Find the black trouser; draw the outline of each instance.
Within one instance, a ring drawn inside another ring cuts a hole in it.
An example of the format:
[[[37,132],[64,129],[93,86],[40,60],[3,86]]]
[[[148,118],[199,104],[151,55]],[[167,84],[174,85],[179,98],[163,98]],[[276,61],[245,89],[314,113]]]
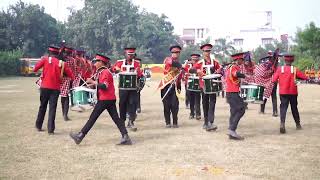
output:
[[[171,89],[169,91],[166,96],[163,100],[164,115],[166,124],[171,124],[170,116],[172,112],[172,114],[173,124],[176,125],[178,124],[178,119],[179,103],[177,95],[176,97],[175,85],[173,85]],[[161,90],[161,99],[165,95],[170,86],[170,84]]]
[[[186,107],[188,107],[190,103],[190,92],[187,88],[187,85],[185,85],[185,103]]]
[[[138,91],[137,94],[137,109],[140,109],[141,111],[141,91]]]
[[[129,120],[134,121],[136,117],[137,101],[138,101],[137,99],[138,95],[136,90],[119,90],[119,100],[120,118],[125,121],[126,119],[126,114],[128,111],[129,115]]]
[[[272,101],[272,103],[273,113],[277,113],[278,112],[277,105],[277,84],[274,85],[271,95]],[[261,104],[261,112],[264,112],[265,111],[265,107],[267,100],[268,99],[265,99],[263,104]]]
[[[206,94],[202,92],[202,101],[204,116],[205,124],[208,124],[208,122],[214,123],[215,115],[216,96],[216,94]]]
[[[200,106],[201,96],[201,92],[190,91],[190,111],[191,111],[190,115],[193,116],[195,115],[196,112],[196,116],[201,116],[201,110]]]
[[[44,88],[40,88],[40,105],[36,122],[36,127],[41,130],[44,119],[48,103],[49,101],[49,109],[48,126],[47,124],[48,131],[49,133],[53,133],[55,129],[55,120],[57,103],[60,91],[58,90],[48,89]]]
[[[292,113],[294,120],[296,123],[300,123],[300,118],[298,109],[297,105],[298,105],[297,99],[297,95],[280,95],[280,102],[281,100],[280,109],[280,119],[282,123],[285,123],[286,116],[287,110],[289,103],[290,103]]]
[[[69,109],[69,96],[65,97],[62,97],[61,95],[61,102],[62,112],[64,117],[67,117]]]
[[[123,120],[119,118],[116,106],[116,100],[99,100],[95,106],[89,118],[89,119],[82,129],[81,132],[85,134],[87,134],[93,126],[98,118],[105,109],[107,109],[108,112],[114,122],[117,126],[122,135],[127,134],[127,129],[126,131],[124,120]]]
[[[227,92],[226,94],[227,102],[229,103],[230,107],[230,111],[229,126],[229,130],[235,131],[237,128],[239,122],[241,118],[245,113],[245,105],[243,99],[240,97],[238,92]]]

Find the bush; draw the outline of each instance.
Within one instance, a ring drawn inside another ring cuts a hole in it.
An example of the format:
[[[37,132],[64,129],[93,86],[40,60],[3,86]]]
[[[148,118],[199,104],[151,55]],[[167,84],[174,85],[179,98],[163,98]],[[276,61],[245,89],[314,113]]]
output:
[[[17,75],[21,74],[20,73],[20,59],[22,56],[22,52],[18,50],[14,50],[16,51],[0,51],[0,76]]]

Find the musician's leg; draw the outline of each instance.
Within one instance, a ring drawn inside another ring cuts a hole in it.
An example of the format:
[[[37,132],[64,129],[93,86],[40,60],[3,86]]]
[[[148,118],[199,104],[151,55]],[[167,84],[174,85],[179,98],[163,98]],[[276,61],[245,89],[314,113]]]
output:
[[[42,88],[40,88],[40,104],[38,113],[37,118],[35,125],[36,127],[39,131],[41,130],[45,115],[47,107],[47,106],[50,96],[49,92],[50,90]]]
[[[120,118],[125,121],[126,119],[127,108],[128,98],[128,91],[126,90],[119,90],[119,104]]]
[[[137,102],[137,113],[141,113],[141,91],[138,91],[138,95],[137,99],[138,97]]]
[[[273,115],[274,117],[278,116],[277,101],[277,84],[275,84],[273,89],[272,92],[271,96],[272,98]]]
[[[168,127],[172,126],[170,125],[171,123],[170,117],[171,111],[170,113],[171,106],[170,108],[171,104],[170,106],[171,103],[168,100],[170,95],[167,94],[167,96],[162,100],[164,113],[165,121],[165,122],[167,126]],[[168,87],[166,87],[162,89],[161,92],[161,98],[165,95],[167,91]]]
[[[189,95],[190,93],[190,115],[189,119],[193,119],[195,115],[195,93],[197,92],[190,91]]]
[[[88,120],[82,129],[81,131],[85,136],[88,133],[95,123],[98,118],[101,114],[106,108],[107,107],[106,102],[107,101],[98,101],[93,110]]]
[[[202,103],[203,107],[204,119],[204,126],[207,126],[208,122],[208,117],[209,101],[209,95],[202,92]]]
[[[300,120],[300,118],[298,108],[297,95],[290,95],[289,99],[292,113],[293,117],[297,127],[297,129],[301,129]]]
[[[190,95],[190,91],[188,90],[187,89],[187,85],[185,85],[185,102],[186,108],[188,108],[190,104],[190,97],[189,99]]]
[[[177,95],[174,93],[176,92],[174,92],[171,97],[171,102],[172,104],[171,109],[173,121],[173,125],[174,129],[176,127],[178,127],[178,117],[179,105],[179,101]],[[175,91],[175,89],[171,89],[174,91]]]
[[[201,119],[201,109],[200,105],[201,97],[201,92],[195,92],[195,103],[196,117],[197,120]]]
[[[289,99],[288,95],[280,95],[280,118],[281,122],[280,127],[280,133],[286,133],[285,126],[285,122],[287,110],[289,103]]]
[[[60,94],[59,90],[51,90],[50,94],[49,103],[49,108],[48,125],[48,133],[54,133],[55,127],[55,123],[56,111],[57,103],[59,96],[59,92]]]
[[[216,94],[210,94],[209,97],[209,103],[208,116],[208,120],[210,123],[214,123],[215,116],[215,112],[216,98]]]
[[[133,90],[129,91],[129,107],[127,107],[129,114],[129,120],[134,121],[135,121],[136,117],[136,112],[138,100],[138,95],[137,91]]]
[[[109,102],[107,106],[107,110],[112,119],[117,126],[122,135],[123,136],[128,133],[125,127],[125,122],[121,119],[119,118],[117,110],[115,103],[115,101],[113,102]]]

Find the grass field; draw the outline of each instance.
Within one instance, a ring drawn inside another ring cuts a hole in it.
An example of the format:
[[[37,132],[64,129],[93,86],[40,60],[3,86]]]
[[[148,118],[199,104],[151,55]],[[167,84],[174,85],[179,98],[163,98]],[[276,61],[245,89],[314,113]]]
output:
[[[154,91],[159,80],[146,82],[150,87],[144,87],[142,94],[142,113],[138,115],[136,123],[138,132],[129,132],[134,144],[130,146],[116,146],[120,139],[119,132],[105,111],[80,145],[76,145],[68,135],[70,131],[79,131],[90,116],[90,111],[80,113],[72,111],[69,114],[72,121],[67,122],[63,121],[60,102],[57,111],[55,135],[49,136],[46,131],[38,132],[33,128],[39,105],[39,93],[34,83],[37,78],[0,78],[0,84],[0,179],[143,179],[282,179],[319,179],[320,175],[320,86],[314,85],[300,85],[299,108],[303,129],[302,131],[296,131],[294,122],[289,108],[287,118],[287,134],[279,135],[279,118],[271,117],[271,102],[267,102],[266,115],[258,114],[259,105],[251,104],[239,124],[238,132],[246,138],[243,142],[229,141],[226,134],[228,125],[229,107],[221,97],[217,98],[216,115],[217,132],[207,132],[202,129],[203,121],[189,120],[189,109],[186,110],[182,97],[180,101],[179,121],[180,129],[165,129],[162,107],[159,92]],[[46,129],[47,115],[43,128]]]

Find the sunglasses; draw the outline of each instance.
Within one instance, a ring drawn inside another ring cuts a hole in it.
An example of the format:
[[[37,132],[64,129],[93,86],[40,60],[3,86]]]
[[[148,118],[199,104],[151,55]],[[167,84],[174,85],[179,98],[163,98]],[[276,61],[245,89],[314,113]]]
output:
[[[177,51],[175,52],[170,52],[173,54],[179,53],[181,52]]]
[[[211,50],[203,50],[203,52],[211,52]]]

